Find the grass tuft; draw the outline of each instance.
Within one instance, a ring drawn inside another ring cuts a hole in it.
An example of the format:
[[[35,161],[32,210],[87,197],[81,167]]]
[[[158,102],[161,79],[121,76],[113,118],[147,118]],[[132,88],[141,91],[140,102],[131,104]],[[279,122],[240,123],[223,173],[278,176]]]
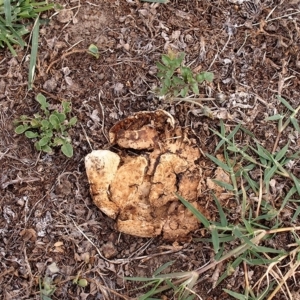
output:
[[[222,272],[214,279],[213,287],[217,286],[228,277],[232,275],[238,267],[244,269],[245,285],[243,293],[226,289],[223,290],[234,298],[242,300],[250,299],[255,300],[272,299],[280,292],[288,299],[293,299],[287,281],[295,275],[300,265],[300,239],[299,235],[300,227],[285,227],[281,218],[282,210],[294,208],[294,214],[290,222],[294,222],[300,213],[300,209],[298,205],[300,201],[300,179],[295,176],[288,167],[291,162],[300,158],[300,152],[291,153],[289,143],[278,149],[278,137],[275,142],[272,153],[262,146],[251,132],[238,124],[230,133],[226,133],[224,122],[220,121],[220,131],[211,130],[220,140],[215,149],[215,154],[223,150],[223,156],[206,155],[216,166],[223,169],[230,177],[231,183],[214,180],[215,183],[232,194],[241,210],[239,218],[232,223],[228,217],[230,212],[223,208],[217,196],[212,193],[218,213],[218,217],[216,221],[209,220],[199,211],[180,195],[176,194],[178,198],[196,217],[202,224],[207,231],[209,237],[193,239],[196,242],[209,243],[215,255],[211,262],[204,266],[189,272],[173,273],[160,275],[159,273],[173,262],[167,263],[155,272],[152,278],[125,278],[129,280],[148,282],[143,288],[151,286],[151,290],[138,299],[151,299],[150,297],[171,289],[177,297],[176,299],[193,299],[197,296],[195,290],[199,276],[219,266]],[[280,102],[290,111],[290,115],[277,115],[266,119],[270,121],[278,121],[278,136],[291,124],[299,133],[299,126],[296,116],[300,108],[295,109],[284,99],[279,97]],[[273,205],[278,196],[271,192],[271,181],[280,179],[287,180],[285,195],[282,199],[280,207]],[[248,276],[248,269],[254,266],[265,269],[264,274],[259,281],[251,286]],[[273,247],[275,238],[285,233],[295,242],[280,249]],[[237,144],[238,137],[248,135],[251,141],[245,145]],[[249,173],[253,171],[260,175],[258,179],[253,179]]]
[[[8,47],[13,56],[17,55],[14,45],[21,47],[23,49],[27,45],[23,37],[30,32],[28,28],[32,25],[34,20],[38,17],[39,13],[52,9],[55,5],[50,4],[46,1],[39,2],[30,0],[0,0],[0,48]]]

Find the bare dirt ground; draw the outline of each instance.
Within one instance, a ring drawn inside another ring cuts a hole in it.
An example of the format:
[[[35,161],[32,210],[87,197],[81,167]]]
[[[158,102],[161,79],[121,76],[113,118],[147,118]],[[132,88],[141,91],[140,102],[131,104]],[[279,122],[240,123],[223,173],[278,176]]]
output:
[[[92,202],[83,159],[92,149],[109,149],[108,130],[118,121],[136,112],[164,109],[176,118],[181,126],[192,128],[199,147],[203,153],[212,153],[219,141],[208,128],[218,129],[219,120],[207,117],[204,112],[186,103],[166,103],[151,92],[158,83],[155,64],[169,48],[186,53],[185,64],[198,71],[212,71],[215,76],[213,83],[204,85],[201,91],[204,97],[213,97],[219,93],[225,94],[225,101],[208,103],[211,108],[220,110],[228,128],[232,128],[239,122],[249,129],[267,149],[272,150],[277,134],[276,124],[264,121],[266,117],[285,110],[275,96],[280,93],[294,108],[300,104],[300,60],[299,56],[300,34],[300,0],[280,0],[245,1],[221,0],[174,0],[167,4],[154,4],[131,0],[74,1],[61,0],[64,11],[46,14],[41,18],[50,18],[50,23],[41,27],[36,75],[33,91],[27,92],[28,61],[26,49],[18,51],[18,57],[12,57],[8,50],[0,50],[0,151],[0,291],[1,299],[40,299],[39,283],[47,274],[47,266],[55,263],[59,270],[53,277],[56,290],[51,299],[133,299],[138,297],[137,284],[123,280],[123,276],[151,276],[158,267],[171,260],[176,262],[166,271],[171,272],[189,271],[206,264],[213,255],[212,245],[198,242],[174,243],[165,241],[160,237],[149,239],[118,233],[115,228],[115,222],[100,211]],[[41,91],[53,105],[59,103],[64,99],[72,102],[73,114],[79,121],[71,131],[75,155],[69,160],[59,152],[49,155],[37,152],[29,139],[14,133],[13,120],[24,114],[31,115],[39,110],[35,97]],[[239,269],[213,290],[212,270],[206,273],[196,286],[195,291],[202,299],[233,299],[221,289],[226,288],[242,293],[245,285],[243,271]],[[292,149],[299,150],[300,142],[297,134],[291,130],[279,140],[279,148],[290,141]],[[100,50],[100,59],[74,50],[85,49],[93,42]],[[210,176],[214,168],[213,163],[203,160],[202,164],[203,176]],[[295,273],[295,280],[290,281],[290,290],[296,295],[299,291],[299,274]],[[253,268],[251,283],[256,282],[266,270],[262,268]],[[77,276],[87,279],[89,284],[84,288],[71,282]],[[274,247],[280,249],[292,240],[287,233]],[[204,194],[203,206],[210,213],[217,211],[213,203],[208,203]],[[234,220],[236,206],[229,203],[226,212]],[[299,177],[300,165],[297,161],[294,166],[294,174]],[[197,230],[192,237],[202,236],[205,231]],[[273,299],[286,299],[280,293]],[[162,299],[175,299],[167,293]]]

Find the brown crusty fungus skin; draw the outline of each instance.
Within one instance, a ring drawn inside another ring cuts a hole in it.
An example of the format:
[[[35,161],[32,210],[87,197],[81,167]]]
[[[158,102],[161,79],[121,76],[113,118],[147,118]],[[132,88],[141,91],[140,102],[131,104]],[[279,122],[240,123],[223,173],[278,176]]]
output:
[[[202,211],[197,202],[201,189],[201,168],[195,163],[200,157],[200,150],[185,138],[181,128],[175,126],[175,122],[171,115],[160,110],[155,112],[140,112],[115,124],[109,134],[111,143],[132,151],[122,151],[120,155],[108,150],[96,150],[87,155],[85,159],[86,170],[90,186],[91,195],[96,206],[110,217],[116,219],[116,224],[118,231],[128,234],[143,237],[154,237],[162,234],[164,239],[172,241],[186,241],[190,239],[190,233],[199,227],[198,221],[193,215],[178,199],[175,194],[176,192],[190,202],[198,209]],[[139,150],[139,154],[134,154],[132,149]]]

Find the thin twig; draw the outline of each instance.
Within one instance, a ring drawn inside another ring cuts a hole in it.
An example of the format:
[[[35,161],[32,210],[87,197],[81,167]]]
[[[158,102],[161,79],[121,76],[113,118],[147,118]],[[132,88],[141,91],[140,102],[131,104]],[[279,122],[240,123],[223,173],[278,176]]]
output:
[[[56,60],[51,63],[50,64],[47,69],[46,72],[47,73],[48,73],[52,66],[58,62],[62,59],[63,59],[70,55],[77,53],[83,53],[87,52],[87,49],[77,49],[79,50],[75,50],[65,53],[60,57]]]
[[[90,142],[90,141],[89,137],[88,137],[86,132],[82,124],[80,124],[81,126],[86,139],[90,147],[91,151],[93,151],[94,150]]]
[[[105,120],[104,109],[102,104],[100,100],[101,100],[101,92],[99,92],[98,95],[98,101],[101,108],[102,116],[102,122],[101,126],[102,132],[107,141],[110,142],[108,137],[106,136],[104,128]]]
[[[30,182],[40,181],[42,179],[38,178],[16,178],[18,179],[11,180],[7,182],[6,182],[1,185],[2,189],[4,189],[8,186],[12,184]]]
[[[4,277],[5,276],[10,273],[14,272],[16,270],[12,267],[10,267],[10,268],[1,273],[0,274],[0,278]]]

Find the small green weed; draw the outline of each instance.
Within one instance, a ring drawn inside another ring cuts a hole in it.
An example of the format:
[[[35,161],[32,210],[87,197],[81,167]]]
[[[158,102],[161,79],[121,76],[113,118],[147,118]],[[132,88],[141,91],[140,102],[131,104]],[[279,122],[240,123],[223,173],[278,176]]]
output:
[[[51,300],[51,297],[54,293],[56,289],[56,286],[54,282],[53,283],[52,275],[57,273],[59,272],[59,268],[57,266],[55,262],[51,263],[53,264],[48,265],[45,272],[45,276],[43,278],[39,278],[39,284],[40,296],[41,300]]]
[[[160,267],[156,270],[151,278],[141,277],[125,277],[126,280],[141,282],[146,282],[146,284],[140,288],[142,289],[152,285],[152,288],[147,293],[139,297],[138,300],[160,300],[156,298],[151,297],[155,295],[167,290],[172,289],[178,300],[190,300],[194,299],[195,293],[192,291],[198,279],[199,275],[195,272],[183,272],[164,274],[160,273],[175,262],[173,261],[166,263]]]
[[[300,132],[300,128],[296,117],[298,113],[300,110],[300,105],[295,109],[283,98],[281,96],[277,96],[278,100],[290,111],[290,115],[288,116],[280,114],[277,114],[267,118],[266,120],[273,121],[278,121],[278,133],[276,141],[273,148],[274,153],[276,149],[282,132],[283,132],[291,122],[293,126],[296,131]],[[286,118],[285,122],[283,123],[283,118]]]
[[[84,287],[88,286],[88,283],[87,279],[83,278],[82,279],[79,272],[75,278],[74,278],[72,282],[80,287],[81,287],[85,288]]]
[[[179,96],[183,97],[183,98],[187,96],[190,91],[197,95],[199,94],[199,85],[205,81],[211,82],[214,77],[213,73],[209,72],[205,72],[194,74],[190,68],[182,65],[186,53],[181,53],[177,54],[172,51],[168,51],[170,53],[162,55],[161,62],[157,63],[158,72],[157,76],[161,81],[162,86],[159,91],[159,96],[166,96],[175,97]]]
[[[67,116],[71,111],[71,103],[69,102],[63,101],[58,109],[50,110],[50,105],[42,94],[38,94],[36,99],[39,103],[43,114],[37,113],[32,117],[29,117],[25,115],[21,116],[20,119],[15,121],[15,125],[19,125],[15,129],[16,134],[20,134],[25,133],[26,138],[35,139],[35,147],[38,151],[42,151],[48,153],[52,153],[54,147],[60,147],[63,154],[68,157],[73,157],[73,148],[71,144],[71,139],[68,133],[69,129],[76,124],[78,118],[73,117],[68,121]]]
[[[53,295],[56,289],[55,283],[54,285],[53,283],[53,279],[52,281],[51,277],[46,276],[41,280],[40,278],[39,282],[40,294],[41,300],[51,300],[51,296]]]
[[[49,4],[45,1],[39,2],[31,0],[0,0],[0,47],[4,48],[6,45],[14,56],[18,55],[12,45],[19,45],[22,49],[26,46],[26,42],[24,41],[23,36],[29,33],[28,26],[32,21],[26,23],[23,21],[30,19],[36,19],[40,13],[51,9],[55,6],[53,4]]]
[[[53,279],[54,275],[58,273],[60,271],[58,267],[54,261],[53,263],[47,266],[44,277],[43,278],[39,278],[39,286],[40,296],[41,300],[52,300],[51,296],[55,293],[56,287],[61,283],[58,276],[54,281]],[[75,277],[71,283],[75,284],[80,287],[83,288],[87,287],[89,283],[88,283],[87,279],[81,278],[80,273],[82,272],[79,272]]]

